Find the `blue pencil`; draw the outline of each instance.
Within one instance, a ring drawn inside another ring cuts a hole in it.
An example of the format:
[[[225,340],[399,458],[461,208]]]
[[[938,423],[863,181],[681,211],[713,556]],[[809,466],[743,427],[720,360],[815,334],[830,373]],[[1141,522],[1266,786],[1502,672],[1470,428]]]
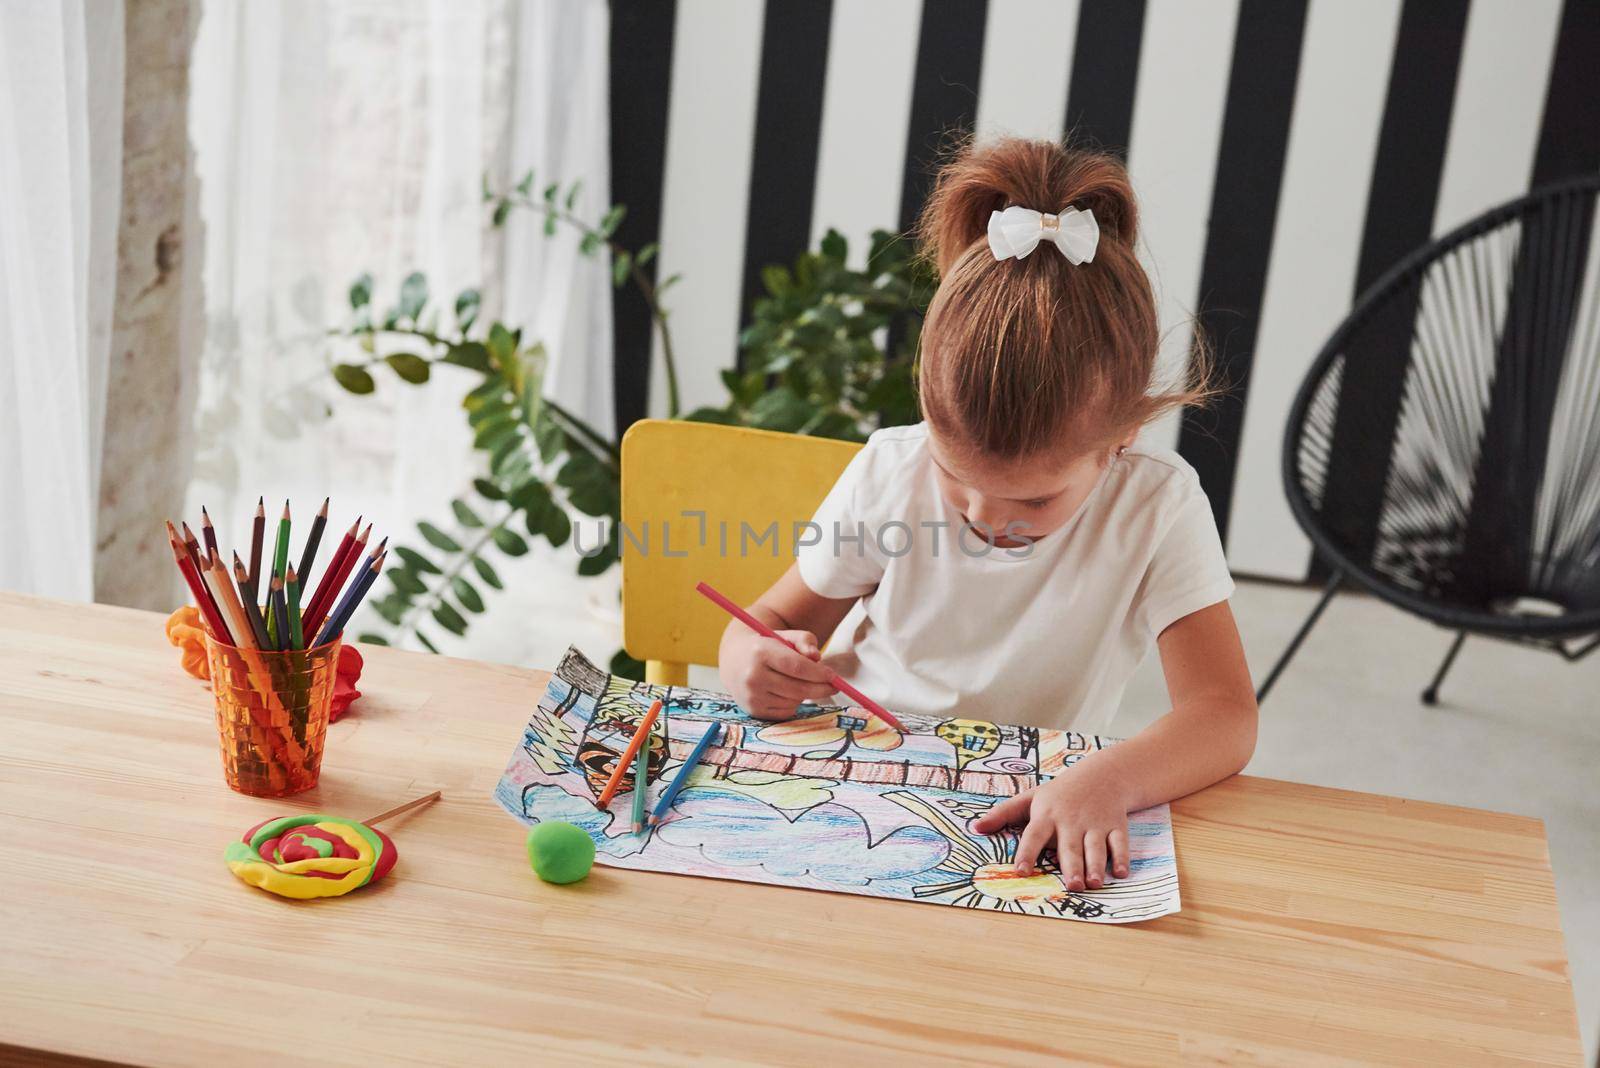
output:
[[[660,822],[693,771],[697,767],[704,752],[721,732],[722,724],[713,722],[707,729],[702,737],[695,745],[681,765],[672,781],[660,798],[648,822],[653,826]]]
[[[372,560],[356,581],[352,583],[336,607],[328,616],[312,647],[321,646],[339,635],[380,572],[383,559],[381,555]]]

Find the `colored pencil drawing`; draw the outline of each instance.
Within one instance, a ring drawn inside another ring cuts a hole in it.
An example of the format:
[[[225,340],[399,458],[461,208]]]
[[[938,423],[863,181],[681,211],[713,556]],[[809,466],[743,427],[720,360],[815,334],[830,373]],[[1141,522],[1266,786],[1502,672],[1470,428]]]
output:
[[[1144,920],[1179,911],[1180,901],[1169,811],[1165,805],[1130,815],[1130,875],[1095,891],[1068,892],[1050,850],[1031,877],[1013,874],[1016,833],[975,834],[969,824],[995,803],[1045,781],[1114,739],[975,720],[902,716],[908,732],[903,735],[859,709],[826,706],[781,723],[752,720],[728,695],[684,687],[655,686],[612,677],[571,648],[550,680],[495,791],[498,802],[524,823],[564,819],[592,835],[602,864],[1103,923]],[[594,804],[652,701],[663,699],[666,730],[650,736],[648,802],[652,807],[710,723],[724,726],[652,834],[631,832],[633,777],[630,773],[604,811]]]

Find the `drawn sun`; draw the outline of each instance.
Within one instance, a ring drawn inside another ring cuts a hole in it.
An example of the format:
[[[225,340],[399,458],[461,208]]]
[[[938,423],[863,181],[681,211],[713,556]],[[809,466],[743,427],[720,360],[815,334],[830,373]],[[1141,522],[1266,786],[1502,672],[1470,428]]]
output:
[[[917,899],[953,895],[947,903],[967,907],[1043,915],[1070,913],[1079,918],[1094,918],[1105,914],[1102,904],[1068,891],[1052,855],[1041,856],[1038,872],[1024,877],[1014,871],[1008,840],[1002,835],[988,835],[978,839],[970,835],[944,811],[910,791],[894,791],[882,796],[927,819],[932,827],[950,842],[950,853],[936,870],[951,874],[951,880],[912,888]]]

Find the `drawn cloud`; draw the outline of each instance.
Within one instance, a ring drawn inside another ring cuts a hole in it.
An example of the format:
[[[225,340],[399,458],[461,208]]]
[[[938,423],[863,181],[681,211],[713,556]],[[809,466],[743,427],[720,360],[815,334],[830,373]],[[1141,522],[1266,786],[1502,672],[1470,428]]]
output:
[[[897,880],[929,870],[945,860],[950,844],[933,829],[918,825],[901,828],[873,843],[861,815],[839,803],[820,804],[793,818],[750,796],[711,785],[685,791],[675,804],[675,818],[656,829],[657,839],[674,850],[697,851],[707,864],[729,869],[759,868],[776,877],[791,879],[810,877],[829,884],[863,886],[877,880]]]

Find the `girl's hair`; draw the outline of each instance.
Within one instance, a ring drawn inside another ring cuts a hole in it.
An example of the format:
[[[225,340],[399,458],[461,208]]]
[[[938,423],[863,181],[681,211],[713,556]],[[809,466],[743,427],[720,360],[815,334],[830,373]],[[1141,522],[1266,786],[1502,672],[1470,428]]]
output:
[[[1108,444],[1166,410],[1203,400],[1208,394],[1203,351],[1197,349],[1188,388],[1165,391],[1152,386],[1160,335],[1155,301],[1147,275],[1136,257],[1137,209],[1125,166],[1115,156],[1069,148],[1054,142],[1006,138],[964,147],[941,168],[918,225],[919,238],[942,278],[924,321],[920,342],[919,395],[924,416],[934,429],[964,446],[1000,457],[1096,448]],[[995,260],[985,237],[990,213],[1012,205],[1058,214],[1070,207],[1093,212],[1101,233],[1093,261],[1075,266],[1046,240],[1024,259]]]

